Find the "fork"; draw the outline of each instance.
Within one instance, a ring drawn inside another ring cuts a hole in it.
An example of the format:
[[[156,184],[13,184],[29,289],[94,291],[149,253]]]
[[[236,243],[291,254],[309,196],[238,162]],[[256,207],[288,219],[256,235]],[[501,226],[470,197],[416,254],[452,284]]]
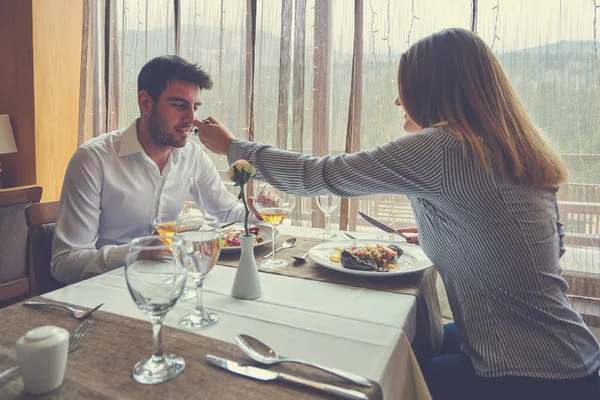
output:
[[[86,311],[77,309],[59,304],[39,302],[35,301],[25,301],[23,304],[27,306],[36,307],[56,307],[65,309],[71,312],[72,316],[76,319],[84,319],[91,315],[95,311],[101,307],[103,303],[90,310]]]
[[[292,256],[297,262],[302,263],[306,262],[306,257],[309,255],[310,251],[309,251],[304,254],[305,255],[299,256]]]
[[[94,321],[92,320],[84,320],[74,332],[69,339],[68,353],[73,352],[77,347],[79,343],[85,335],[88,329]],[[15,366],[6,370],[0,374],[0,382],[5,378],[10,376],[15,373],[19,370],[19,366]]]

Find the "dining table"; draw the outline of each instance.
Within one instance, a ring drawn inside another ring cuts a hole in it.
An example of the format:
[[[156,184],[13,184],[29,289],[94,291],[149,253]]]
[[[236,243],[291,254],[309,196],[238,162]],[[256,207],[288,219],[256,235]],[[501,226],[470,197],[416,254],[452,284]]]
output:
[[[195,308],[195,301],[180,301],[164,318],[163,343],[166,353],[175,353],[186,359],[186,369],[173,380],[157,385],[141,385],[131,378],[131,369],[136,362],[148,357],[153,350],[151,325],[147,317],[132,301],[122,267],[35,298],[42,301],[66,304],[87,310],[103,303],[102,307],[91,316],[95,321],[77,350],[69,355],[64,382],[60,388],[40,398],[166,398],[265,399],[332,398],[319,392],[284,383],[256,381],[215,367],[204,361],[207,354],[363,392],[371,399],[431,399],[415,355],[416,343],[428,354],[435,354],[441,343],[441,321],[435,288],[435,272],[433,266],[424,271],[392,278],[364,278],[326,269],[308,259],[306,263],[294,262],[292,255],[304,253],[311,246],[325,241],[316,239],[321,229],[282,224],[279,228],[278,244],[291,235],[298,238],[298,245],[277,253],[278,257],[289,260],[291,266],[277,271],[261,271],[262,296],[252,301],[231,297],[231,288],[236,273],[235,262],[240,252],[223,252],[220,261],[206,277],[203,289],[203,307],[219,314],[219,323],[204,329],[191,330],[179,328],[178,321]],[[19,303],[0,310],[0,372],[16,364],[15,345],[17,339],[33,328],[44,325],[56,325],[74,331],[78,324],[67,312],[54,309],[32,309]],[[265,367],[250,360],[235,344],[238,334],[250,335],[269,345],[280,355],[317,363],[369,378],[373,386],[366,389],[310,367],[288,363]],[[17,375],[0,382],[0,399],[28,398]],[[360,239],[375,239],[375,233],[352,233]],[[257,260],[269,249],[255,248]],[[193,287],[193,280],[188,279],[187,286]]]

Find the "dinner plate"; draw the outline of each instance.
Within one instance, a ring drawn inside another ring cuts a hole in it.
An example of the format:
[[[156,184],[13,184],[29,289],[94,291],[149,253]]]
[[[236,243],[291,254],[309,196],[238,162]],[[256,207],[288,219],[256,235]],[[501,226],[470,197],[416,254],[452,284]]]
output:
[[[272,240],[272,227],[268,225],[251,225],[251,227],[257,226],[263,234],[265,238],[263,242],[255,244],[255,248],[270,244]],[[222,253],[240,251],[242,247],[238,246],[229,246],[227,247],[222,247],[221,250]],[[223,230],[224,231],[230,228],[238,229],[243,231],[245,226],[241,223],[237,223]],[[280,234],[276,229],[276,237]]]
[[[326,268],[353,275],[373,277],[387,277],[408,274],[423,270],[432,266],[432,262],[427,258],[420,247],[415,245],[395,241],[377,240],[346,240],[342,241],[330,241],[317,245],[310,249],[309,254],[310,258],[318,264]],[[334,262],[329,259],[331,255],[336,253],[335,248],[346,249],[355,244],[359,246],[368,244],[373,245],[379,244],[384,245],[393,244],[398,246],[403,250],[403,254],[397,259],[397,269],[389,272],[367,271],[354,270],[343,268],[340,262]]]

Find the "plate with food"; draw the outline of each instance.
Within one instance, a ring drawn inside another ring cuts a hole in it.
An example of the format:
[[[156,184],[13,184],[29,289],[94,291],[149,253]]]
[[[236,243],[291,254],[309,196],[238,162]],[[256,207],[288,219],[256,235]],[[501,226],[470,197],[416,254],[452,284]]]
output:
[[[222,230],[221,252],[241,251],[239,237],[244,234],[244,227],[242,223],[233,225]],[[259,247],[271,243],[272,239],[272,227],[267,225],[254,225],[249,228],[249,232],[255,235],[255,247]],[[276,230],[276,236],[278,236],[278,232]]]
[[[427,258],[420,247],[416,245],[393,241],[375,240],[348,240],[346,241],[334,241],[323,243],[313,247],[309,252],[310,258],[323,267],[350,274],[362,276],[381,277],[407,274],[416,272],[432,266],[432,262]]]

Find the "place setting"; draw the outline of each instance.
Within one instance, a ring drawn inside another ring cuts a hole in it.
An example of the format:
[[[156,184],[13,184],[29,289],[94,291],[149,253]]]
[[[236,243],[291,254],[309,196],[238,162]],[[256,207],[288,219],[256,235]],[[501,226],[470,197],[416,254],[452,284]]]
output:
[[[238,375],[264,382],[279,381],[306,388],[338,397],[349,399],[360,399],[365,400],[379,398],[381,397],[379,385],[363,377],[341,370],[302,360],[278,356],[274,350],[258,339],[245,334],[238,334],[236,338],[236,343],[240,350],[254,362],[255,366],[231,360],[212,354],[207,354],[205,359],[210,364]],[[338,378],[336,384],[332,384],[305,378],[288,373],[263,368],[280,363],[292,363],[318,370]],[[367,394],[347,386],[368,390]]]
[[[272,242],[270,246],[265,246],[266,229],[274,227],[262,225],[258,228],[254,254],[260,270],[297,276],[299,269],[316,267],[328,269],[343,274],[372,278],[387,278],[416,273],[429,268],[431,264],[418,245],[406,242],[406,236],[360,212],[363,217],[367,217],[370,223],[376,223],[378,228],[385,226],[385,233],[394,232],[399,240],[381,239],[358,239],[345,232],[336,233],[330,229],[330,218],[326,218],[326,228],[314,238],[305,238],[276,233],[277,243]],[[224,265],[235,266],[239,253],[237,247],[224,247],[219,262]],[[327,217],[337,207],[339,198],[329,195],[319,196],[321,207]],[[274,269],[271,265],[278,265]]]
[[[135,239],[132,243],[126,260],[125,275],[131,296],[136,304],[151,319],[154,340],[156,347],[150,359],[137,362],[133,367],[132,379],[143,384],[154,384],[166,382],[180,375],[189,365],[180,354],[165,354],[162,344],[161,334],[164,317],[175,305],[182,294],[186,278],[193,277],[199,289],[198,298],[199,307],[178,322],[181,327],[194,330],[203,329],[219,321],[219,315],[205,311],[202,307],[201,281],[213,267],[219,255],[220,228],[214,220],[196,216],[180,218],[176,230],[183,232],[174,237],[164,236],[155,236]],[[348,399],[366,399],[375,398],[353,389],[300,377],[283,372],[272,371],[231,360],[215,354],[206,354],[204,359],[208,364],[261,381],[279,380],[293,383],[313,390]],[[305,365],[338,377],[354,385],[371,388],[374,384],[367,379],[351,373],[313,363],[280,357],[269,346],[252,336],[241,334],[236,337],[237,346],[254,361],[264,366],[285,362]],[[216,341],[215,339],[197,338],[203,341]],[[195,363],[198,355],[194,354]]]

